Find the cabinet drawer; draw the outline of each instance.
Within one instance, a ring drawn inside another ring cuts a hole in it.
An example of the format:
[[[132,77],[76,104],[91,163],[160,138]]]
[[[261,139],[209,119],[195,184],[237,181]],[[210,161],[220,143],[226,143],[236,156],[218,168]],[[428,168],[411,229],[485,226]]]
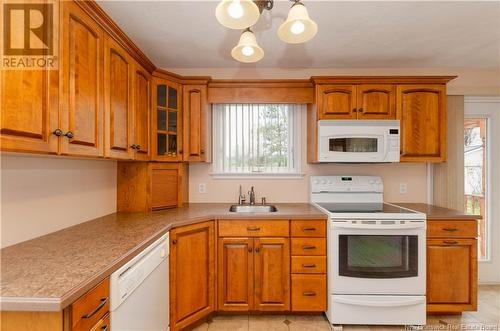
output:
[[[110,317],[108,313],[107,315],[102,318],[102,319],[98,321],[96,325],[94,325],[90,331],[109,331],[110,329]]]
[[[218,225],[219,236],[222,237],[234,236],[257,237],[289,237],[289,220],[219,220]]]
[[[313,274],[318,273],[326,273],[326,256],[292,256],[291,267],[292,273],[309,273]]]
[[[291,250],[292,255],[301,255],[299,256],[308,255],[326,255],[326,238],[291,238],[292,246]]]
[[[108,277],[72,304],[71,309],[72,331],[87,331],[92,329],[103,317],[109,310],[109,278]]]
[[[292,292],[291,305],[292,311],[299,311],[303,312],[310,311],[326,311],[326,275],[303,275],[295,274],[291,276],[292,282]]]
[[[291,220],[291,237],[326,237],[326,220]]]
[[[429,221],[427,229],[427,237],[446,237],[469,238],[473,238],[477,237],[477,221],[475,220],[466,221],[460,220],[455,221],[451,220],[445,220],[441,221]]]

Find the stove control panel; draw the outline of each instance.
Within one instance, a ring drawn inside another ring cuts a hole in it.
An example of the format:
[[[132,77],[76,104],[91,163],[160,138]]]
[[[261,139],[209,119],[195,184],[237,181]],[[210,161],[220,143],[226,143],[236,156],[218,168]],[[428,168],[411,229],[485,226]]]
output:
[[[383,193],[383,183],[381,177],[377,176],[311,176],[311,192],[314,193],[330,192],[361,193]]]

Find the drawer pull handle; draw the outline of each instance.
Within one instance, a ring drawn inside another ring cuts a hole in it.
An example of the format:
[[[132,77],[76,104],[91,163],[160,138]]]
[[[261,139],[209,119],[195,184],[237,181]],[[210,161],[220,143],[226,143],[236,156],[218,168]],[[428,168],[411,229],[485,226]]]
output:
[[[108,298],[101,298],[100,303],[93,311],[87,314],[82,316],[81,318],[84,319],[88,319],[95,315],[96,313],[106,305]]]
[[[101,327],[101,330],[106,331],[108,331],[109,330],[108,325],[105,325]]]
[[[247,230],[250,231],[260,231],[260,227],[247,227]]]
[[[443,228],[442,230],[449,232],[455,232],[459,230],[456,228]]]
[[[302,267],[307,268],[315,268],[316,266],[317,265],[312,263],[310,264],[302,264]]]
[[[306,245],[302,246],[302,249],[305,250],[311,250],[316,249],[316,246],[312,245]]]
[[[317,229],[313,227],[305,227],[301,229],[304,231],[314,231]]]
[[[443,241],[445,244],[454,245],[458,244],[458,241],[445,240]]]
[[[305,291],[304,293],[303,291],[303,296],[316,296],[316,293],[313,291]]]

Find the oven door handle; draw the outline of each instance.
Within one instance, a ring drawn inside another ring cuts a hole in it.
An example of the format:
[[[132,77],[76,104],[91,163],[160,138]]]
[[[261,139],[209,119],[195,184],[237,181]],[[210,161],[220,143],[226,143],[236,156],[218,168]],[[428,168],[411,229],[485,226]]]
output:
[[[374,229],[378,230],[409,229],[425,229],[425,223],[421,224],[395,224],[391,225],[371,224],[339,224],[335,223],[334,225],[333,223],[333,229],[339,228],[352,229]]]
[[[340,303],[359,306],[378,307],[393,307],[412,306],[421,304],[425,302],[425,297],[394,301],[386,302],[388,301],[370,301],[356,300],[340,297],[334,299],[334,301]]]

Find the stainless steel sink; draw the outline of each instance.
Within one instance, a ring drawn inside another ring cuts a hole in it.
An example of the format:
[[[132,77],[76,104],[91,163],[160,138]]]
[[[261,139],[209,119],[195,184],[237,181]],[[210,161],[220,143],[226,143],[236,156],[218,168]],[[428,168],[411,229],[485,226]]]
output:
[[[257,213],[276,212],[278,209],[273,205],[232,205],[229,210],[230,212],[245,213]]]

